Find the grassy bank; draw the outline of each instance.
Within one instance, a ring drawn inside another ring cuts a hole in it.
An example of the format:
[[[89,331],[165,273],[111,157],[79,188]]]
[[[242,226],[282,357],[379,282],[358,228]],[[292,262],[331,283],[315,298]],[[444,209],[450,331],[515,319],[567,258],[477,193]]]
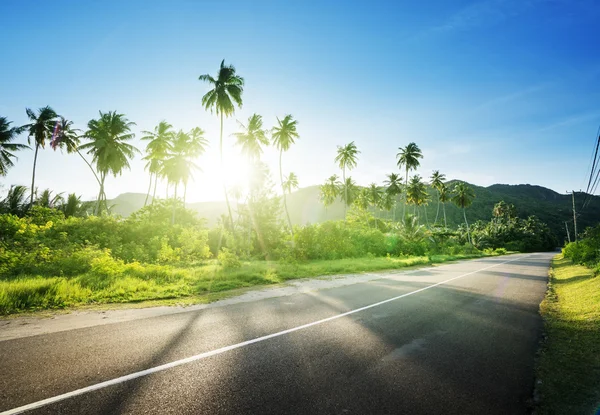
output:
[[[100,260],[94,263],[92,271],[72,277],[21,276],[7,280],[0,280],[0,314],[10,314],[24,311],[61,308],[92,304],[121,303],[171,299],[183,299],[185,303],[209,301],[220,297],[213,294],[246,287],[279,283],[292,279],[325,275],[356,273],[372,271],[403,268],[475,257],[480,255],[436,255],[401,258],[380,257],[298,262],[273,262],[261,261],[243,262],[236,266],[223,267],[215,260],[196,265],[176,266],[144,265],[137,263],[115,265],[114,260],[104,263]]]
[[[560,255],[553,260],[549,291],[541,306],[541,312],[545,320],[546,339],[542,347],[538,365],[538,376],[541,381],[539,392],[542,400],[537,414],[594,414],[596,410],[600,410],[600,276],[595,276],[592,270],[583,266],[575,265]]]

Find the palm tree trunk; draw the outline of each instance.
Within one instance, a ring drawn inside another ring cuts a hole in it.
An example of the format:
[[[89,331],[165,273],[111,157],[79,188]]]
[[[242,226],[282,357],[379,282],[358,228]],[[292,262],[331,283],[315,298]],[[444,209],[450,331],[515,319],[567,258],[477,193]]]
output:
[[[426,226],[429,226],[428,219],[427,209],[427,205],[424,205],[424,209],[426,224]]]
[[[434,224],[437,224],[437,222],[439,214],[440,207],[440,203],[439,190],[438,193],[438,201],[436,215],[435,219]]]
[[[445,211],[445,203],[442,204],[442,205],[444,220],[444,225],[447,230],[446,212]]]
[[[31,191],[30,202],[30,206],[34,205],[33,204],[34,194],[35,179],[36,167],[37,159],[39,148],[39,144],[36,143],[33,166],[32,178]]]
[[[95,215],[98,216],[100,212],[102,200],[102,198],[104,194],[104,187],[105,173],[101,173],[100,184],[100,188],[96,205],[95,210]]]
[[[100,183],[100,181],[93,167],[81,153],[78,149],[76,151],[88,166],[94,175],[98,183],[99,185]]]
[[[223,181],[222,181],[225,198],[229,216],[231,228],[232,233],[234,231],[234,227],[233,218],[230,205],[225,181],[223,177],[224,175],[223,150],[223,113],[221,110],[220,117],[220,160],[222,177]]]
[[[156,173],[155,176],[154,184],[153,197],[151,204],[153,204],[155,200],[156,191],[157,187],[158,173]]]
[[[172,212],[171,225],[174,225],[175,217],[175,210],[177,199],[177,191],[178,183],[175,183],[174,195],[172,208]]]
[[[150,173],[150,176],[149,185],[147,193],[144,204],[144,208],[147,204],[148,200],[152,186],[152,173]]]
[[[405,189],[405,199],[403,208],[403,212],[402,214],[403,218],[404,218],[406,211],[406,206],[407,202],[406,197],[406,191],[408,183],[408,165],[406,168]]]
[[[348,197],[347,188],[347,184],[345,174],[345,165],[343,168],[343,174],[344,192],[345,196],[344,205],[344,221],[346,221],[347,211]]]
[[[469,226],[466,216],[466,210],[467,209],[463,208],[463,213],[465,222],[467,229],[468,240],[471,245],[472,245],[472,241],[471,240]]]
[[[280,180],[282,189],[284,205],[285,210],[288,222],[288,223],[292,237],[294,236],[293,229],[291,221],[288,210],[287,205],[286,193],[283,185],[282,164],[282,154],[283,150],[281,149],[280,148],[279,162],[279,166]]]

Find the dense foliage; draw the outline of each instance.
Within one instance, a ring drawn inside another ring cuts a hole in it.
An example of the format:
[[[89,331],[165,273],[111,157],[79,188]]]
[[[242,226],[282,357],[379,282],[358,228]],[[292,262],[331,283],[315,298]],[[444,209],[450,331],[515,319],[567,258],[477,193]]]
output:
[[[584,233],[580,234],[577,242],[568,243],[563,250],[564,257],[571,259],[575,263],[584,265],[595,268],[596,273],[600,272],[600,225],[587,228]]]

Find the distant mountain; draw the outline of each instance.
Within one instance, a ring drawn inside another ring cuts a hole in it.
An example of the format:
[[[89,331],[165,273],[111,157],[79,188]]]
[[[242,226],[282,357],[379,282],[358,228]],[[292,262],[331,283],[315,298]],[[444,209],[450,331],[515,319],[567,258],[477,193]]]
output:
[[[494,204],[502,200],[514,204],[520,217],[535,215],[550,226],[561,241],[566,238],[565,224],[567,220],[572,234],[572,202],[571,195],[560,194],[544,187],[533,185],[515,185],[495,184],[487,187],[472,185],[476,195],[474,202],[467,210],[467,217],[470,223],[479,220],[487,220],[491,218]],[[327,220],[343,219],[343,204],[338,201],[326,209],[320,201],[318,186],[311,186],[295,191],[287,197],[291,220],[295,224],[317,223]],[[585,193],[575,193],[576,206],[580,211],[578,217],[578,229],[580,233],[587,227],[600,223],[600,197],[594,195],[585,209],[581,211],[581,205],[585,197]],[[125,193],[110,201],[113,213],[126,217],[143,206],[146,195],[137,193]],[[227,213],[225,201],[221,202],[210,202],[188,203],[187,207],[197,212],[202,217],[206,218],[209,226],[214,225],[220,215]],[[462,211],[451,203],[446,203],[446,212],[448,225],[455,226],[463,221]],[[435,219],[437,207],[437,195],[434,189],[429,189],[431,201],[427,208],[427,219],[431,222]],[[400,203],[396,210],[397,217],[401,215],[403,207]],[[442,209],[440,208],[438,222],[442,222]],[[413,207],[406,207],[411,213]],[[235,209],[235,201],[231,205]],[[420,216],[425,216],[423,211]],[[380,213],[385,216],[390,214]],[[453,182],[448,183],[451,187]]]

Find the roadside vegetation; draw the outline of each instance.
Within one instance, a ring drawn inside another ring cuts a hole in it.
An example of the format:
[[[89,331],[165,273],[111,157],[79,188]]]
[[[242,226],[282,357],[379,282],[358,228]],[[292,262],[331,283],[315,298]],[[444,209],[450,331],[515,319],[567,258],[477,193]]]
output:
[[[320,200],[327,207],[340,200],[345,208],[343,220],[295,226],[290,219],[287,195],[299,186],[301,178],[286,169],[286,156],[301,137],[298,121],[290,114],[278,117],[269,129],[258,113],[239,123],[234,142],[253,167],[240,187],[228,188],[223,180],[223,194],[227,208],[214,227],[208,228],[205,220],[185,208],[188,187],[202,164],[202,157],[210,143],[199,126],[185,132],[163,120],[140,137],[147,144],[143,152],[133,145],[135,123],[116,111],[101,112],[88,122],[85,130],[76,129],[73,123],[48,106],[37,110],[25,109],[29,123],[18,127],[0,116],[0,176],[4,176],[17,160],[17,151],[34,150],[31,186],[11,186],[0,204],[0,314],[89,303],[124,302],[195,296],[248,286],[280,282],[292,278],[403,267],[483,255],[497,255],[512,251],[552,250],[558,243],[549,228],[534,216],[519,218],[513,205],[498,201],[488,221],[469,222],[469,211],[476,194],[464,181],[448,181],[442,172],[433,171],[428,181],[416,173],[424,156],[414,141],[398,148],[397,164],[383,182],[359,186],[349,174],[360,166],[360,151],[354,142],[339,146],[331,164],[339,169],[320,186]],[[64,195],[35,188],[37,161],[46,149],[79,156],[87,166],[99,193],[94,201],[83,201],[75,194]],[[242,105],[245,80],[223,61],[215,75],[203,74],[198,79],[209,87],[201,102],[206,110],[216,115],[220,126],[219,144],[222,173],[226,170],[223,154],[223,124]],[[148,188],[143,208],[124,219],[112,214],[106,187],[107,176],[119,176],[129,170],[132,158],[142,155],[148,175]],[[261,157],[266,146],[273,146],[279,154],[275,181]],[[449,203],[461,209],[461,225],[454,227],[447,223],[446,208]],[[158,183],[166,184],[166,195],[161,199],[156,195]],[[29,145],[14,143],[21,134],[26,134]],[[427,205],[435,205],[435,215],[428,213]]]
[[[537,385],[541,401],[536,414],[593,414],[600,409],[600,326],[600,278],[597,274],[597,259],[592,268],[574,263],[572,257],[574,253],[587,249],[582,247],[576,248],[572,245],[565,247],[563,255],[559,255],[553,260],[548,293],[540,309],[544,318],[546,338],[543,344],[538,362],[538,377],[541,382]],[[577,244],[585,246],[591,242],[591,238],[585,238]],[[583,258],[575,256],[578,263]],[[590,232],[597,233],[597,228]]]

